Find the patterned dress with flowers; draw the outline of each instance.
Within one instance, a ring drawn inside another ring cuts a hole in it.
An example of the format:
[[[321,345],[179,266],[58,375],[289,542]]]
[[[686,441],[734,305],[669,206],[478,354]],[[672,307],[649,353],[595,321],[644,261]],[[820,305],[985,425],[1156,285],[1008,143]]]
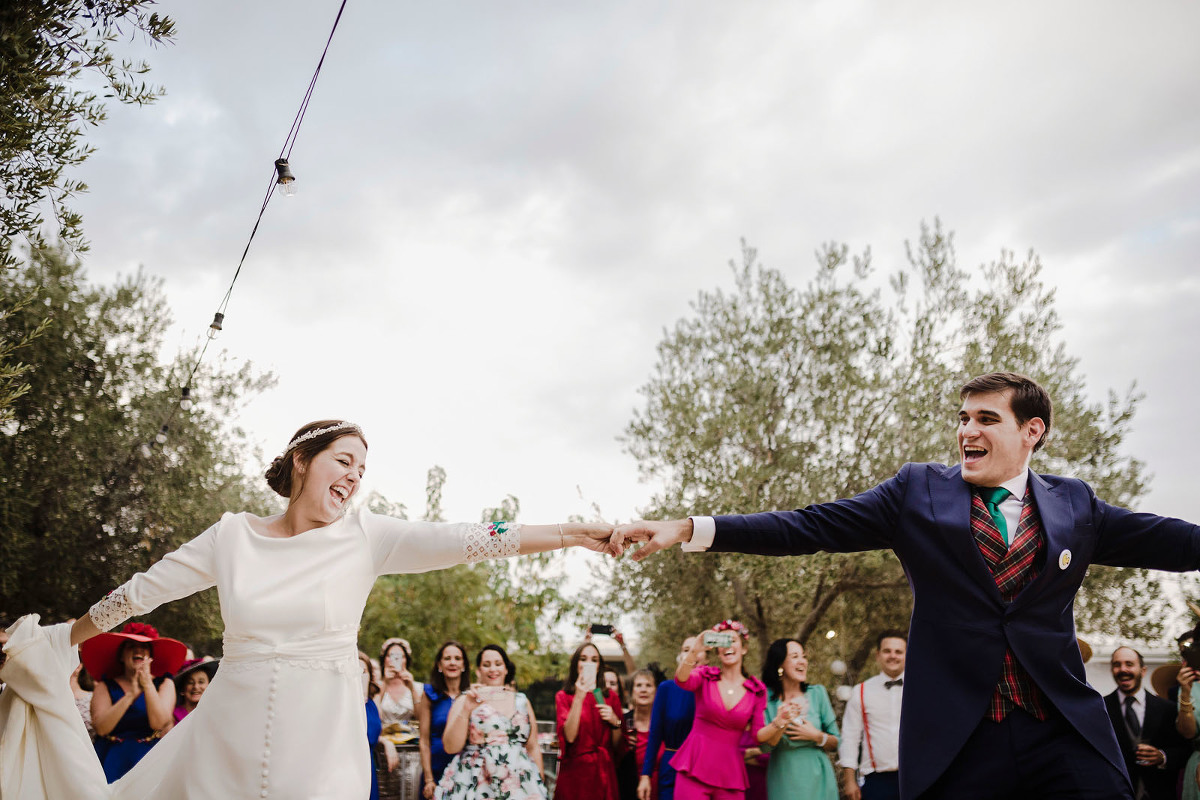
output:
[[[545,800],[546,792],[536,765],[526,750],[532,727],[529,704],[524,694],[517,693],[511,718],[485,702],[471,712],[466,745],[447,767],[435,793],[436,800],[521,800],[525,798]]]

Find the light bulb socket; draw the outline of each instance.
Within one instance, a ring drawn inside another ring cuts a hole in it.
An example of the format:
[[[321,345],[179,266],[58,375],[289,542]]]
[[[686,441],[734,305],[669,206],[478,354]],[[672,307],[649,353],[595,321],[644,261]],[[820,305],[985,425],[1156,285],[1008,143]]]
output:
[[[290,168],[287,158],[280,158],[275,161],[275,166],[277,174],[277,179],[276,183],[279,185],[285,185],[293,183],[296,179]]]
[[[212,322],[209,327],[208,336],[211,339],[215,338],[218,332],[223,331],[223,326],[224,314],[220,312],[216,312]]]

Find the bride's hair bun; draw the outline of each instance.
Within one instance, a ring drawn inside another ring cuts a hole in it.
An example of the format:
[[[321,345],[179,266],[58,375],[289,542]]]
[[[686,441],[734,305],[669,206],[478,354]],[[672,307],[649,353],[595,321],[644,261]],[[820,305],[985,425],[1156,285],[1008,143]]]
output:
[[[265,476],[269,487],[278,494],[286,498],[290,496],[291,482],[291,469],[284,469],[285,463],[290,467],[290,460],[281,455],[275,457],[266,471]]]

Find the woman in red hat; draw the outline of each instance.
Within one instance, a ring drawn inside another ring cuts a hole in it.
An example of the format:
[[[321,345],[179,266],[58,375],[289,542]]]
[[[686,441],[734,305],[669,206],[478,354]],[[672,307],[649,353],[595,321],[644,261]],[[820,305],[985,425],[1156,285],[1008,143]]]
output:
[[[366,467],[367,443],[357,424],[329,419],[302,427],[266,472],[268,484],[288,501],[284,513],[262,517],[249,513],[227,513],[211,528],[109,594],[68,630],[58,625],[40,629],[30,617],[17,622],[0,677],[27,704],[55,703],[60,683],[65,694],[71,643],[83,642],[163,603],[217,586],[224,625],[223,662],[200,704],[107,792],[98,794],[86,776],[57,796],[150,800],[218,798],[366,798],[370,792],[370,773],[361,749],[367,733],[357,648],[358,625],[368,596],[378,575],[428,571],[485,559],[548,551],[575,545],[618,556],[624,547],[611,526],[579,523],[548,525],[430,523],[397,519],[349,507]],[[6,779],[61,782],[63,776],[8,775]],[[51,740],[54,748],[75,748],[78,739],[68,734]],[[50,715],[27,714],[28,724],[54,723]],[[67,780],[88,769],[78,758]],[[7,736],[0,749],[20,744]]]
[[[147,624],[129,623],[118,633],[103,633],[81,645],[80,658],[90,673],[98,677],[91,704],[92,721],[96,732],[95,747],[107,780],[110,784],[124,775],[143,758],[172,725],[176,691],[170,675],[178,670],[186,657],[186,646],[177,640],[160,637],[156,629]]]

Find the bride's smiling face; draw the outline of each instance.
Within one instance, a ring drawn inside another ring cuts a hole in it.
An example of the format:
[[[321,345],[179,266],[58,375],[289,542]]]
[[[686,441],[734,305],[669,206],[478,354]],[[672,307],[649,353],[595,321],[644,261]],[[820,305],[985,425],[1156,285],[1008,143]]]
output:
[[[297,463],[295,467],[302,480],[302,487],[298,501],[306,503],[319,518],[332,520],[340,516],[349,500],[356,493],[365,470],[367,448],[358,435],[350,434],[338,438],[312,458],[307,464]]]

